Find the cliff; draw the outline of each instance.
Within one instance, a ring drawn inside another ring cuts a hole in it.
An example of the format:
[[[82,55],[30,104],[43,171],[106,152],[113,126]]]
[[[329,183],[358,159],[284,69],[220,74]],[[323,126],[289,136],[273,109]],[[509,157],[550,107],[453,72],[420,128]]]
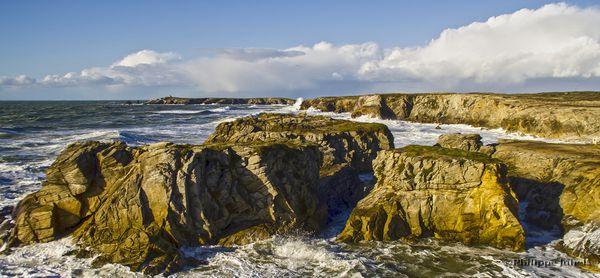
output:
[[[316,147],[286,144],[270,144],[193,146],[162,143],[135,148],[119,143],[86,142],[73,144],[67,147],[47,171],[47,179],[40,190],[24,198],[13,213],[16,224],[9,241],[12,246],[53,240],[70,234],[80,245],[93,248],[101,254],[98,260],[123,264],[147,273],[169,272],[177,268],[183,259],[179,247],[209,244],[241,244],[296,229],[315,231],[324,220],[323,210],[319,208],[317,184],[321,155]]]
[[[393,137],[386,125],[374,123],[361,123],[343,120],[339,120],[321,116],[314,116],[264,113],[257,116],[241,118],[231,122],[225,122],[218,125],[214,133],[209,136],[206,143],[234,143],[257,142],[289,142],[299,144],[307,143],[317,145],[323,156],[323,163],[320,170],[321,178],[319,182],[320,186],[320,198],[327,206],[330,217],[346,209],[351,208],[368,193],[372,185],[363,183],[358,176],[360,172],[372,172],[372,160],[377,156],[378,151],[393,148]]]
[[[238,104],[261,105],[270,105],[274,104],[287,105],[291,105],[295,103],[295,100],[287,98],[188,98],[172,97],[168,96],[170,97],[165,97],[148,101],[147,100],[146,104],[210,104]]]
[[[429,237],[462,242],[466,244],[482,244],[517,250],[524,249],[524,232],[517,218],[518,204],[508,184],[506,166],[481,154],[438,147],[408,146],[400,149],[381,151],[373,163],[377,183],[374,188],[365,198],[361,200],[352,212],[344,230],[338,237],[339,241],[353,242],[364,240],[393,240],[403,238],[413,239],[425,237]]]
[[[568,253],[574,256],[586,259],[588,264],[599,267],[600,261],[600,147],[591,145],[554,144],[549,143],[520,141],[501,141],[496,147],[493,157],[502,160],[509,166],[510,182],[521,201],[526,203],[526,220],[539,226],[549,228],[558,225],[565,233],[562,248]]]
[[[366,116],[426,123],[462,124],[491,128],[502,128],[508,131],[517,132],[549,138],[556,138],[572,140],[594,141],[600,138],[600,102],[600,92],[572,92],[570,93],[511,94],[453,93],[417,94],[380,94],[360,96],[338,97],[321,97],[304,101],[302,108],[307,110],[310,106],[323,111],[352,113],[352,117]]]
[[[333,119],[328,117],[285,114],[264,113],[254,117],[255,116],[241,118],[234,121],[221,123],[216,128],[215,132],[210,135],[205,143],[233,143],[256,142],[294,142],[298,143],[309,142],[318,145],[324,156],[323,169],[340,164],[347,164],[358,170],[365,171],[371,171],[371,162],[376,156],[379,150],[393,148],[393,138],[390,131],[384,124],[372,123],[363,123]]]
[[[474,151],[484,151],[493,158],[505,162],[509,169],[508,176],[511,187],[516,194],[524,210],[524,221],[547,230],[558,229],[565,232],[561,246],[563,250],[574,256],[586,259],[589,264],[596,265],[600,263],[600,147],[594,145],[572,144],[557,144],[532,141],[500,140],[498,144],[483,147],[477,134],[447,134],[439,137],[438,144],[444,146],[458,149]]]

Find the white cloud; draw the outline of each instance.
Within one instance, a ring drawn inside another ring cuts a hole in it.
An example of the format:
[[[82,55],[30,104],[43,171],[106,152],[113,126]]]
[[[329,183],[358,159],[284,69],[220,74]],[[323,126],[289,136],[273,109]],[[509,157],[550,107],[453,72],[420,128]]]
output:
[[[160,53],[150,50],[142,50],[135,53],[129,55],[125,57],[121,60],[113,64],[112,67],[116,67],[120,66],[125,67],[135,67],[141,65],[148,65],[163,64],[177,60],[181,59],[180,55],[170,52],[164,53]]]
[[[359,84],[365,87],[392,90],[402,90],[410,86],[427,90],[493,90],[507,88],[516,88],[521,91],[535,87],[537,83],[552,84],[557,90],[573,88],[573,84],[600,85],[600,10],[593,8],[581,8],[564,4],[550,4],[534,10],[526,9],[490,18],[484,22],[477,22],[455,29],[447,29],[426,45],[417,47],[401,47],[382,49],[375,43],[354,44],[337,46],[326,42],[321,42],[311,46],[298,46],[285,49],[222,49],[211,57],[184,60],[173,52],[161,53],[150,50],[143,50],[129,55],[107,67],[96,67],[59,75],[50,75],[36,80],[27,76],[9,77],[0,77],[0,86],[98,86],[186,86],[207,93],[257,93],[291,91],[312,89],[333,84],[345,88]]]
[[[376,58],[379,54],[379,49],[375,43],[368,43],[357,45],[346,45],[337,47],[325,42],[320,42],[311,47],[300,46],[265,55],[268,51],[262,52],[260,56],[253,52],[250,59],[245,55],[221,55],[211,58],[198,59],[182,64],[180,68],[188,80],[203,91],[210,92],[270,91],[275,90],[295,90],[311,88],[318,86],[320,82],[344,79],[346,76],[355,80],[355,74],[362,64]],[[294,53],[294,55],[280,55],[283,53]]]
[[[400,78],[412,78],[432,83],[439,83],[451,88],[460,82],[469,81],[479,84],[512,83],[522,83],[528,80],[543,78],[571,78],[575,77],[594,78],[600,77],[600,11],[592,8],[582,9],[564,4],[550,4],[536,10],[523,9],[514,13],[493,17],[484,22],[478,22],[456,29],[448,29],[442,32],[439,38],[432,40],[427,46],[415,48],[396,48],[387,50],[384,59],[368,62],[360,69],[360,75],[367,80],[396,80]]]
[[[12,77],[0,76],[0,86],[25,86],[30,85],[35,83],[35,79],[32,78],[25,75],[18,75],[20,76]]]

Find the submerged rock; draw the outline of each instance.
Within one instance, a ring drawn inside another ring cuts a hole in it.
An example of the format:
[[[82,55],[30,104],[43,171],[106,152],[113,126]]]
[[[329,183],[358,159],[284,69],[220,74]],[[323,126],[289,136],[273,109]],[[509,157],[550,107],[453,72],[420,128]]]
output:
[[[524,246],[524,232],[517,217],[518,204],[508,184],[506,166],[481,154],[437,147],[410,146],[399,149],[381,151],[373,164],[377,182],[374,189],[353,210],[344,230],[338,237],[339,241],[352,242],[363,240],[393,240],[403,238],[416,238],[429,237],[457,241],[467,244],[481,244],[521,251]]]
[[[47,179],[40,190],[24,198],[18,205],[14,214],[16,224],[10,239],[12,246],[37,242],[46,242],[65,236],[71,236],[80,244],[101,252],[100,260],[123,264],[147,273],[170,272],[182,263],[181,247],[209,244],[239,244],[296,229],[316,231],[326,218],[318,203],[318,184],[321,155],[316,146],[271,143],[267,144],[251,144],[196,146],[161,143],[135,148],[119,143],[86,142],[73,144],[67,147],[47,171]]]

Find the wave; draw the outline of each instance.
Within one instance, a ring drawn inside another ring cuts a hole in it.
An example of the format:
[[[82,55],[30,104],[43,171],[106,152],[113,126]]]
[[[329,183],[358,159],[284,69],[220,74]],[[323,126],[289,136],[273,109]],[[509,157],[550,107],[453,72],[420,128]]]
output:
[[[132,133],[134,132],[120,131],[117,133],[119,134],[119,138],[118,139],[124,142],[129,145],[140,145],[157,142],[158,140],[153,139],[143,135]]]
[[[160,111],[155,111],[151,113],[160,114],[207,114],[211,112],[212,111],[202,110],[164,110]]]
[[[0,128],[0,139],[5,138],[11,138],[19,135],[21,133],[17,131],[17,130],[9,128]]]
[[[224,107],[223,107],[211,109],[208,111],[215,113],[221,113],[229,111],[231,108],[230,106],[226,106]]]

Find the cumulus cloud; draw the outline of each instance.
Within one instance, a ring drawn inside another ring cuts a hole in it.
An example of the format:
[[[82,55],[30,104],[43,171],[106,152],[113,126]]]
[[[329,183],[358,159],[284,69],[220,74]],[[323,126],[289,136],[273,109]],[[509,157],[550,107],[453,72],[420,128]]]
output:
[[[161,53],[150,50],[143,50],[129,55],[107,67],[96,67],[59,75],[50,75],[37,79],[25,76],[11,77],[0,77],[0,86],[158,86],[187,86],[206,93],[240,93],[306,90],[334,84],[347,88],[349,84],[360,84],[366,87],[402,90],[410,85],[425,90],[490,90],[506,88],[517,88],[525,90],[540,82],[556,85],[557,90],[575,84],[600,85],[600,10],[593,8],[581,8],[560,3],[547,5],[537,9],[523,9],[515,12],[490,18],[484,22],[476,22],[459,28],[444,30],[439,36],[423,46],[382,49],[375,43],[340,45],[322,42],[309,46],[298,46],[285,49],[221,49],[210,57],[183,59],[173,52]]]
[[[380,51],[377,45],[373,43],[354,45],[335,46],[329,43],[322,42],[310,47],[300,46],[273,53],[260,55],[250,55],[252,60],[239,53],[235,55],[219,55],[215,57],[198,59],[180,65],[180,69],[190,82],[204,91],[209,92],[269,91],[274,90],[294,90],[312,88],[318,86],[320,82],[339,80],[346,78],[355,79],[356,72],[365,62],[376,59]]]
[[[433,83],[440,83],[451,88],[461,82],[468,81],[480,84],[509,83],[522,83],[528,80],[544,78],[571,78],[575,77],[594,78],[600,77],[600,11],[594,8],[582,9],[564,4],[550,4],[536,10],[524,9],[513,13],[490,18],[485,22],[478,22],[456,29],[447,29],[436,39],[432,40],[427,46],[412,48],[396,48],[387,50],[384,59],[371,61],[363,65],[360,70],[360,76],[367,80],[396,80],[400,78],[412,78]]]

